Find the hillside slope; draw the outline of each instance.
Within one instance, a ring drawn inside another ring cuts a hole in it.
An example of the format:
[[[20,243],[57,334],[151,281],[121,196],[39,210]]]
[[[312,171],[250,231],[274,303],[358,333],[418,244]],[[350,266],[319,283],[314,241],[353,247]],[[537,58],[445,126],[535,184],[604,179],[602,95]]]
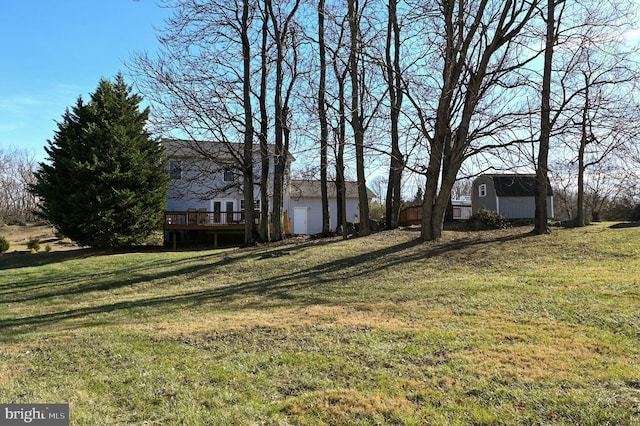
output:
[[[244,249],[209,251],[103,253],[88,250],[0,256],[0,400],[13,403],[70,403],[72,424],[417,424],[640,424],[640,228],[601,224],[581,229],[559,229],[546,236],[532,236],[525,227],[493,232],[447,232],[440,243],[423,243],[413,230],[398,230],[346,241],[326,240]]]

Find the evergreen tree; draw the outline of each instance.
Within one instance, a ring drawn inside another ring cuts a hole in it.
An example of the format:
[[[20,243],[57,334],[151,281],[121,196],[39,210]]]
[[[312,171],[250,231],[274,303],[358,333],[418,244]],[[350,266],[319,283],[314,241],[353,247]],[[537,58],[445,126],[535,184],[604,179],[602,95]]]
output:
[[[47,220],[66,236],[80,244],[96,247],[121,247],[141,243],[150,233],[161,225],[168,181],[164,151],[160,144],[151,139],[145,128],[149,113],[148,107],[140,112],[139,105],[142,100],[125,82],[119,73],[113,82],[103,79],[99,83],[89,102],[85,104],[80,96],[74,107],[66,110],[53,139],[46,148],[48,159],[35,174],[36,182],[31,187],[31,191],[39,197],[41,210],[38,214]]]

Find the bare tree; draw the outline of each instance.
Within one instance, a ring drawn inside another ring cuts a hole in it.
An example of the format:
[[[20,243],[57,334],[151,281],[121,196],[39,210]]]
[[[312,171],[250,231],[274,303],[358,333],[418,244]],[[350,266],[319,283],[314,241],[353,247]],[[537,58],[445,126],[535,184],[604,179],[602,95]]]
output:
[[[519,85],[512,73],[535,56],[535,52],[528,52],[523,46],[520,36],[523,30],[534,18],[538,4],[538,0],[481,1],[469,3],[452,0],[439,0],[434,7],[425,6],[423,14],[433,20],[432,34],[435,38],[432,44],[439,48],[439,58],[432,58],[432,64],[440,71],[440,77],[434,85],[437,103],[434,107],[422,108],[415,93],[407,94],[416,112],[418,129],[428,143],[429,157],[425,172],[426,180],[423,208],[422,239],[436,240],[441,237],[445,212],[450,200],[451,191],[463,161],[485,149],[492,149],[512,143],[498,140],[501,133],[498,129],[509,129],[508,122],[515,122],[517,115],[505,111],[504,102],[498,102],[499,98],[508,99],[510,90],[517,90]],[[480,141],[480,145],[473,144]]]
[[[548,0],[547,4],[546,23],[546,30],[544,56],[544,65],[542,82],[541,101],[540,128],[540,137],[536,168],[535,205],[534,233],[538,235],[544,234],[549,232],[548,223],[547,191],[548,173],[548,160],[552,126],[551,117],[551,86],[553,59],[553,51],[556,39],[556,22],[555,20],[556,0]]]
[[[400,62],[401,34],[397,9],[397,0],[388,0],[388,18],[385,56],[386,76],[390,103],[391,141],[391,150],[386,197],[386,229],[394,229],[398,227],[398,219],[402,197],[401,192],[402,174],[404,167],[404,156],[400,149],[399,123],[403,99],[402,74]]]
[[[294,85],[297,78],[297,55],[295,33],[292,26],[292,21],[300,4],[300,0],[294,0],[288,11],[282,11],[286,6],[286,2],[277,4],[277,13],[275,12],[271,1],[267,2],[271,21],[276,52],[275,63],[276,67],[275,100],[275,150],[273,206],[273,238],[278,241],[284,237],[282,222],[285,173],[288,165],[289,143],[290,128],[288,123],[290,111],[289,102]],[[293,58],[290,63],[285,61],[285,52],[287,45],[287,41],[291,41],[290,45]],[[290,65],[289,74],[289,85],[285,88],[285,65]]]
[[[269,232],[270,214],[270,201],[269,180],[270,158],[268,143],[269,122],[269,118],[267,102],[268,91],[269,59],[269,25],[268,12],[270,0],[264,0],[262,15],[261,45],[260,56],[261,61],[260,80],[260,90],[258,98],[260,113],[260,131],[258,135],[260,147],[261,167],[261,189],[260,194],[261,208],[261,215],[259,231],[262,241],[269,241],[271,237]]]
[[[638,123],[630,118],[635,110],[639,110],[634,98],[628,94],[634,92],[638,79],[636,71],[628,66],[632,63],[631,56],[636,52],[620,50],[620,43],[611,43],[617,39],[611,36],[612,32],[605,37],[601,34],[586,34],[581,47],[579,81],[578,89],[582,94],[582,101],[580,117],[575,123],[579,128],[579,141],[577,151],[577,202],[575,226],[585,226],[585,175],[587,170],[602,163],[614,152],[630,141],[638,132]],[[614,16],[608,15],[611,23],[620,21]],[[604,20],[600,19],[600,27]]]
[[[575,173],[576,197],[575,224],[582,227],[585,223],[585,174],[588,169],[596,166],[621,147],[637,132],[634,120],[629,120],[630,111],[638,110],[631,95],[637,79],[633,57],[635,49],[625,45],[623,32],[633,20],[630,15],[632,4],[623,5],[619,2],[594,1],[567,2],[556,0],[547,4],[547,45],[545,51],[546,56],[542,88],[541,135],[537,170],[540,180],[544,170],[550,172],[545,162],[549,149],[554,150],[553,157],[562,159],[563,153],[569,152],[568,162]],[[534,233],[548,232],[546,221],[547,208],[542,211],[544,201],[539,199]],[[550,146],[554,139],[558,142],[555,148]]]
[[[320,176],[321,198],[322,222],[322,231],[323,235],[328,235],[331,231],[328,194],[328,150],[329,136],[327,112],[326,90],[327,70],[327,63],[325,37],[325,0],[319,0],[317,9],[318,19],[318,40],[320,71],[318,90],[318,112],[320,124]]]
[[[245,212],[245,245],[251,245],[255,244],[255,218],[254,201],[253,144],[254,131],[253,120],[251,71],[251,43],[249,37],[249,27],[250,23],[249,8],[250,10],[249,0],[243,0],[242,5],[242,16],[240,22],[240,34],[242,42],[243,64],[243,90],[242,103],[244,107],[244,124],[243,133],[244,137],[243,152],[241,166],[243,177]]]
[[[338,35],[335,42],[335,47],[332,52],[332,68],[338,91],[335,96],[337,104],[335,108],[337,117],[333,127],[334,141],[334,149],[336,180],[337,225],[341,232],[344,240],[348,235],[346,211],[346,188],[345,165],[345,155],[347,120],[347,106],[346,91],[348,72],[349,71],[348,64],[343,62],[341,54],[345,35],[344,21],[339,27]]]
[[[362,13],[359,0],[347,0],[348,6],[348,20],[350,33],[349,67],[349,71],[351,86],[351,126],[353,130],[356,155],[356,168],[358,187],[360,216],[362,220],[360,221],[359,236],[368,236],[371,232],[368,218],[369,214],[368,197],[366,185],[364,143],[364,137],[365,129],[363,108],[360,97],[361,95],[361,85],[363,81],[362,73],[364,70],[361,63],[362,53],[362,46],[360,22],[361,22]]]
[[[192,170],[190,183],[203,181],[202,176],[210,177],[215,171],[234,170],[243,178],[240,184],[244,193],[245,215],[245,244],[255,243],[254,192],[254,160],[253,90],[252,46],[258,33],[252,26],[256,6],[249,0],[219,0],[203,3],[185,0],[167,2],[174,10],[173,16],[167,20],[167,27],[158,37],[162,47],[155,58],[145,53],[137,54],[128,65],[136,79],[140,90],[153,105],[154,132],[165,135],[177,133],[184,142],[184,151],[205,161],[191,161],[193,168],[204,165],[204,169]],[[214,187],[215,191],[227,191],[225,187]]]
[[[35,172],[37,163],[32,155],[28,151],[15,148],[5,150],[0,146],[0,225],[9,222],[18,222],[22,223],[34,220],[33,213],[37,206],[36,200],[33,194],[29,191],[29,187],[34,181],[33,173]]]

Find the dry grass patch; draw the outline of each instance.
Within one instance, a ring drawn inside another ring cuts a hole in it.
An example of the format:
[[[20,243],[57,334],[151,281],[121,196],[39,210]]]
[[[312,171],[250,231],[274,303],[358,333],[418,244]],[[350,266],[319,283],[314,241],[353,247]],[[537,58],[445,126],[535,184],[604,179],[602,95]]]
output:
[[[468,328],[475,331],[482,342],[469,351],[462,352],[459,356],[466,361],[476,375],[507,380],[552,382],[558,380],[583,386],[600,385],[605,378],[611,378],[612,371],[617,370],[620,375],[635,374],[624,361],[619,363],[617,357],[620,353],[634,349],[629,347],[624,349],[589,334],[596,334],[594,329],[579,327],[559,321],[540,319],[524,321],[514,318],[488,313],[479,315],[478,320],[468,324]],[[480,329],[479,324],[491,324],[491,329]],[[590,371],[588,378],[583,374],[584,368]]]
[[[409,302],[405,304],[392,304],[386,303],[340,306],[316,305],[268,310],[245,310],[234,313],[204,313],[196,318],[182,318],[154,323],[135,323],[124,326],[133,330],[150,330],[162,337],[173,337],[184,335],[208,333],[212,331],[225,332],[235,332],[252,329],[257,326],[283,330],[290,330],[301,327],[344,328],[376,328],[390,331],[413,330],[425,327],[441,327],[453,317],[449,310],[425,310],[419,319],[406,317],[404,311],[415,308],[415,303]]]
[[[371,395],[352,389],[345,389],[339,390],[329,389],[308,394],[303,398],[285,404],[284,410],[290,414],[294,423],[302,425],[333,424],[351,424],[355,419],[360,424],[404,424],[403,420],[413,416],[415,405],[403,397],[395,397],[382,393],[375,393]]]

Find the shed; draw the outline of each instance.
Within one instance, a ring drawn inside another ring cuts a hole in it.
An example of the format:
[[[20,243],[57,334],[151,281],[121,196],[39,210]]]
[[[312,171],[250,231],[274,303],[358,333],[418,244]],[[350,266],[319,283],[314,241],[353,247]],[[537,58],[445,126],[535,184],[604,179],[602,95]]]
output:
[[[534,174],[483,174],[474,180],[472,191],[472,210],[474,214],[483,209],[494,211],[510,219],[533,219],[535,215],[535,186],[536,178]],[[553,191],[550,183],[547,178],[547,213],[549,217],[554,217]]]

